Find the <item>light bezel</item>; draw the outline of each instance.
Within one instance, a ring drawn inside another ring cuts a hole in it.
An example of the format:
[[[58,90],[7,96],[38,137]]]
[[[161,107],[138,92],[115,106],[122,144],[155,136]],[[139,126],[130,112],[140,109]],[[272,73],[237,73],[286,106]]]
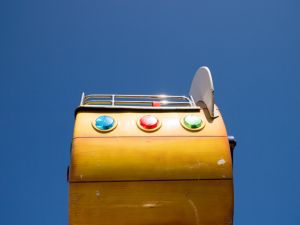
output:
[[[161,128],[162,124],[162,121],[161,123],[160,119],[153,115],[147,114],[148,115],[144,115],[138,118],[136,122],[137,125],[139,129],[143,130],[141,131],[152,132],[156,131]],[[144,117],[146,116],[151,116],[157,119],[158,122],[157,127],[151,129],[145,128],[141,125],[140,120]]]
[[[186,114],[188,115],[184,115],[181,119],[180,122],[183,128],[184,128],[189,131],[198,131],[202,130],[205,126],[205,122],[204,118],[203,120],[201,116],[192,114]],[[188,116],[195,116],[200,118],[202,122],[200,127],[196,128],[192,128],[188,127],[185,125],[185,121],[183,120]]]
[[[113,130],[117,127],[118,123],[117,118],[116,120],[113,116],[107,115],[99,115],[101,116],[97,116],[93,121],[91,121],[92,126],[96,131],[100,132],[105,133],[109,132]],[[114,123],[112,127],[106,130],[103,130],[97,127],[96,124],[96,120],[100,117],[102,116],[112,117],[111,118],[113,119]]]

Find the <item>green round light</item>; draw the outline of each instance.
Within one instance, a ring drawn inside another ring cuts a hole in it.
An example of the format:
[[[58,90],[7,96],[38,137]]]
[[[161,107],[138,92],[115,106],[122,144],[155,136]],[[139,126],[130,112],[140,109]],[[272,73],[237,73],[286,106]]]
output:
[[[203,122],[201,118],[198,116],[192,115],[188,115],[184,117],[184,124],[187,128],[194,129],[200,128]]]

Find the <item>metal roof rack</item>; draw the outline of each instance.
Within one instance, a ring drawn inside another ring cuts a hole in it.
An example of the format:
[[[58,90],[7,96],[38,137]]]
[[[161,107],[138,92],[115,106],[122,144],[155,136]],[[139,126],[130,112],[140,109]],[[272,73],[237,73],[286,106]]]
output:
[[[215,106],[214,95],[214,89],[211,72],[208,67],[203,66],[198,69],[195,75],[190,88],[189,97],[185,96],[159,95],[126,95],[104,94],[95,94],[85,95],[83,92],[79,108],[103,108],[138,109],[177,110],[199,110],[200,108],[207,109],[211,118],[218,118],[218,113]]]
[[[189,109],[194,108],[199,108],[194,102],[192,97],[183,96],[161,95],[130,95],[108,94],[94,94],[86,95],[83,93],[81,98],[80,107],[105,108],[156,108],[165,109],[163,108],[170,109],[185,108]]]

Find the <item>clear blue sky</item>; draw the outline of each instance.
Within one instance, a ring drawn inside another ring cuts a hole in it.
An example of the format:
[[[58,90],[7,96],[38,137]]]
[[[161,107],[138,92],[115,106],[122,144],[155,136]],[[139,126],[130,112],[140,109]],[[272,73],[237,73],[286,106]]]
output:
[[[235,194],[235,225],[300,225],[300,125],[298,112],[300,108],[300,60],[300,3],[296,0],[208,1],[144,0],[100,0],[78,1],[54,0],[48,1],[38,0],[16,1],[12,0],[0,2],[0,89],[1,95],[0,128],[0,207],[1,225],[66,225],[68,220],[68,185],[66,181],[66,171],[69,160],[69,146],[71,141],[74,118],[73,111],[79,103],[81,92],[149,94],[161,93],[178,94],[187,94],[194,73],[200,65],[210,66],[214,78],[216,101],[222,111],[229,133],[237,137],[238,143],[234,158]]]

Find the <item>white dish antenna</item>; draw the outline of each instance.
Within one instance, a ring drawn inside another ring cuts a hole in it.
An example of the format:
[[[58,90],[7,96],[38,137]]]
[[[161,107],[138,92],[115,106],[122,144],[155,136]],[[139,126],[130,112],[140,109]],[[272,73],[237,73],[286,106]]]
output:
[[[203,66],[198,69],[193,79],[190,90],[189,94],[193,99],[196,105],[202,105],[204,104],[208,111],[211,117],[213,118],[217,117],[217,114],[215,110],[214,93],[214,88],[211,73],[208,67]]]

